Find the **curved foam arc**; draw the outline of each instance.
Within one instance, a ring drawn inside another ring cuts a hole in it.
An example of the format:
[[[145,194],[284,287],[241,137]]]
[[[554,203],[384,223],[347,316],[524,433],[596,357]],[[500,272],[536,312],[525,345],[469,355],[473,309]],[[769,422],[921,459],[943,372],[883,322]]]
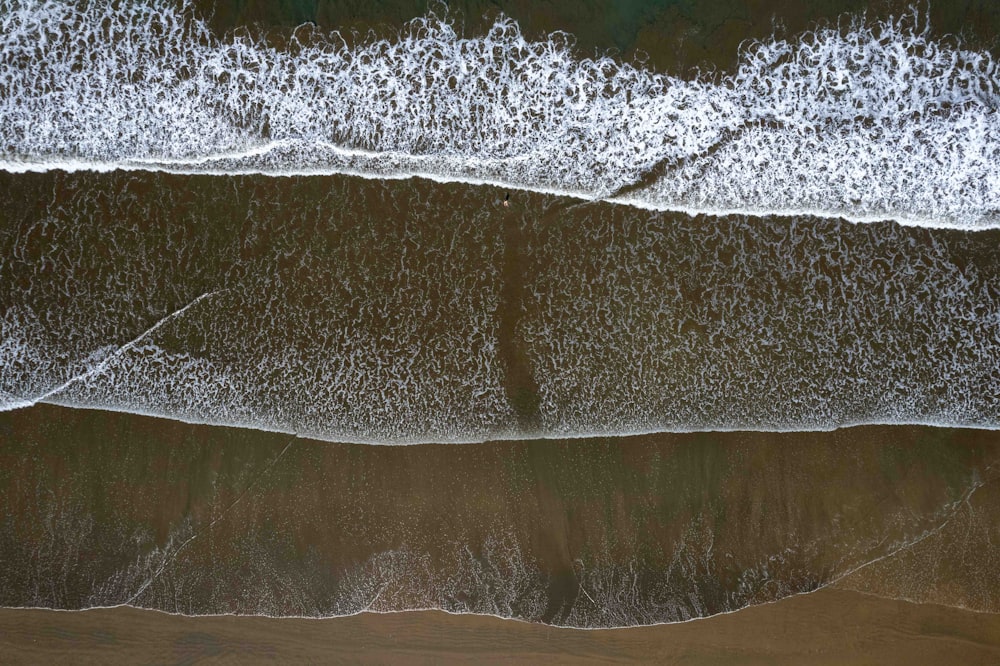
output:
[[[1000,226],[1000,88],[996,63],[989,54],[930,39],[915,11],[902,19],[818,29],[792,40],[773,39],[744,46],[736,72],[719,78],[678,79],[607,58],[579,59],[560,35],[533,42],[525,39],[515,22],[501,17],[483,37],[461,38],[446,18],[433,13],[411,22],[395,40],[372,40],[349,48],[338,33],[314,34],[306,45],[293,34],[285,51],[245,36],[216,37],[188,5],[156,1],[102,9],[76,1],[6,0],[0,40],[0,168],[13,171],[61,168],[179,170],[188,173],[356,173],[378,178],[416,175],[616,200],[648,208],[714,213],[749,211],[759,214],[799,211],[860,221],[892,219],[911,224],[974,229]]]

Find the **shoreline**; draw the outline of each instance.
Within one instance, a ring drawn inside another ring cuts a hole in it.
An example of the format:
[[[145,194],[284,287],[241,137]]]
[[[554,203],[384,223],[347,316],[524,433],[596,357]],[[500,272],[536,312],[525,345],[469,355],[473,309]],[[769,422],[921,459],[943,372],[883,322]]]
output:
[[[833,433],[855,429],[876,428],[904,428],[908,427],[991,432],[1000,431],[1000,424],[968,424],[913,420],[896,422],[870,421],[844,422],[828,427],[804,428],[761,428],[743,427],[692,429],[687,430],[665,428],[630,431],[545,432],[534,431],[528,432],[495,433],[486,438],[462,440],[458,439],[444,440],[387,441],[356,439],[326,439],[316,434],[273,429],[251,424],[202,421],[148,411],[126,409],[115,406],[76,404],[46,399],[38,401],[12,405],[9,409],[0,409],[0,414],[28,410],[38,406],[49,406],[72,410],[113,413],[147,418],[187,425],[229,429],[288,436],[306,442],[338,445],[384,447],[459,446],[488,445],[517,442],[534,442],[597,439],[630,439],[662,435],[666,436],[703,435],[745,433],[787,435]]]
[[[822,433],[693,433],[565,440],[505,441],[482,447],[361,445],[321,443],[232,428],[198,426],[134,415],[38,405],[30,410],[0,414],[6,445],[0,455],[0,500],[11,507],[10,519],[0,530],[0,603],[10,607],[85,608],[126,604],[188,615],[350,616],[361,612],[423,608],[515,618],[557,626],[594,627],[652,625],[712,616],[837,585],[985,610],[1000,609],[1000,602],[980,589],[1000,573],[992,564],[1000,441],[992,431],[886,426]],[[951,557],[949,549],[967,547],[977,557]],[[943,552],[954,565],[927,567]]]
[[[239,617],[188,618],[132,609],[66,612],[0,609],[0,646],[11,663],[71,656],[76,663],[127,663],[141,657],[170,661],[192,661],[202,658],[237,658],[243,663],[310,660],[335,658],[366,663],[430,663],[447,659],[492,664],[517,659],[564,663],[602,663],[608,660],[673,660],[683,663],[811,663],[899,663],[932,664],[946,658],[971,663],[993,663],[1000,655],[1000,616],[886,599],[843,590],[822,591],[688,624],[620,629],[579,631],[483,617],[450,615],[433,611],[362,615],[328,620],[298,620]]]

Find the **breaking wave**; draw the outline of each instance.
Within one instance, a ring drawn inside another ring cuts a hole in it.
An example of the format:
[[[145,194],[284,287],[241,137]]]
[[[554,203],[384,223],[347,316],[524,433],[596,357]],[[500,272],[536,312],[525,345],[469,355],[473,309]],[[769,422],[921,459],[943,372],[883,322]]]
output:
[[[1000,231],[972,233],[805,218],[695,218],[609,206],[570,206],[558,198],[524,193],[511,208],[485,206],[480,188],[343,178],[198,177],[143,173],[91,174],[0,174],[0,286],[0,346],[0,411],[21,408],[38,401],[285,432],[326,440],[379,443],[479,442],[498,438],[604,436],[664,431],[749,430],[824,430],[860,423],[924,424],[1000,428],[1000,268],[995,260]]]
[[[186,2],[97,3],[65,1],[0,0],[0,168],[12,171],[63,169],[139,169],[218,174],[352,173],[377,178],[424,176],[447,181],[484,182],[691,213],[806,214],[971,229],[1000,226],[1000,90],[996,61],[986,52],[967,49],[957,40],[934,40],[916,12],[876,23],[860,18],[800,35],[744,44],[735,72],[686,80],[607,58],[580,58],[561,34],[529,42],[512,19],[499,18],[483,36],[463,37],[442,11],[413,20],[392,40],[372,38],[350,46],[340,34],[299,28],[278,46],[244,32],[217,37]]]

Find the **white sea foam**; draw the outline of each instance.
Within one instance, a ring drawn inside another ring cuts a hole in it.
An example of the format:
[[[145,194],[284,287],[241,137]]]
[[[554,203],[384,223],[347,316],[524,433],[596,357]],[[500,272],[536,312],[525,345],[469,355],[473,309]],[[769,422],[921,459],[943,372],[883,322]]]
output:
[[[397,38],[348,46],[338,33],[290,39],[281,50],[245,34],[216,37],[188,6],[156,0],[120,4],[47,0],[0,0],[0,168],[11,170],[127,168],[210,173],[356,173],[373,177],[423,176],[614,199],[643,207],[693,212],[808,213],[856,220],[891,219],[913,224],[975,229],[1000,226],[1000,131],[997,64],[989,54],[931,38],[916,13],[882,22],[859,20],[786,40],[777,38],[744,46],[736,71],[721,77],[676,78],[608,58],[580,58],[560,35],[529,42],[512,20],[501,17],[485,35],[463,38],[445,16],[433,14],[412,21]]]
[[[57,172],[0,178],[0,283],[17,286],[0,292],[0,411],[41,401],[289,433],[325,440],[377,443],[469,442],[510,437],[564,437],[714,430],[825,430],[864,422],[1000,428],[1000,298],[994,252],[998,232],[960,233],[793,218],[725,218],[713,223],[613,206],[576,207],[527,195],[530,207],[544,212],[520,224],[518,275],[506,272],[506,228],[517,211],[486,207],[478,190],[346,179],[180,178],[147,173],[107,176]],[[514,411],[522,389],[537,395],[537,418],[528,431]],[[520,304],[507,301],[509,279],[521,281]],[[531,376],[525,384],[509,383],[511,370]],[[519,312],[513,332],[504,318],[512,306]]]

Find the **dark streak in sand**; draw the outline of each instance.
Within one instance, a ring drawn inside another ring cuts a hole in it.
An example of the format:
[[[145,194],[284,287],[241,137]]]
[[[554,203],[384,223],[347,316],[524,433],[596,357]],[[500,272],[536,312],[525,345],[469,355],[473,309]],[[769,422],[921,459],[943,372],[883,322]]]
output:
[[[524,436],[535,436],[540,430],[539,390],[518,325],[525,311],[525,277],[528,273],[523,261],[522,242],[522,226],[526,223],[525,216],[529,214],[523,205],[512,209],[506,206],[502,209],[504,238],[500,297],[497,310],[499,355],[505,367],[504,384],[509,403],[514,408],[520,433]]]

